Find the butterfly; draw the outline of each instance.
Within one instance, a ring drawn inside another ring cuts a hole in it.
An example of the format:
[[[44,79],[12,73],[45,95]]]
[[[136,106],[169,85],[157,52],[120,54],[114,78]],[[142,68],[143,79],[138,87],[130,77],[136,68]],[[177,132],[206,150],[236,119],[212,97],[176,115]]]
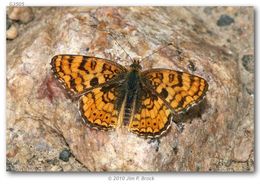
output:
[[[143,137],[150,138],[158,138],[167,131],[171,125],[172,117],[186,111],[204,98],[208,89],[208,84],[206,80],[201,77],[184,72],[167,69],[152,69],[143,71],[139,60],[134,60],[128,69],[115,62],[105,59],[94,57],[79,55],[71,55],[65,54],[54,56],[51,61],[52,70],[54,75],[69,94],[74,97],[79,97],[79,111],[84,122],[89,126],[96,129],[104,130],[108,130],[123,126],[127,127],[129,131]]]

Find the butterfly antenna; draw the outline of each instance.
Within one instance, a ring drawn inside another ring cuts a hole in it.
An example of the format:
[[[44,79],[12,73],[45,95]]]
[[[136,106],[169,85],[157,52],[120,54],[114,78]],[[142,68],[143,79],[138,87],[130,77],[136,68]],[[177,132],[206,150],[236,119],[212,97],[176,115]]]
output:
[[[131,60],[133,63],[134,60],[133,59],[125,50],[116,39],[109,30],[101,29],[98,28],[97,25],[93,24],[95,25],[88,25],[93,28],[94,28],[99,31],[107,32],[116,43],[126,54]]]
[[[174,44],[170,43],[168,43],[168,44],[158,48],[158,49],[153,51],[152,53],[140,60],[140,62],[141,62],[147,59],[156,53],[165,48]]]
[[[113,39],[117,44],[126,54],[131,60],[133,63],[134,60],[132,58],[125,50],[119,43],[113,35],[109,32],[108,33]]]

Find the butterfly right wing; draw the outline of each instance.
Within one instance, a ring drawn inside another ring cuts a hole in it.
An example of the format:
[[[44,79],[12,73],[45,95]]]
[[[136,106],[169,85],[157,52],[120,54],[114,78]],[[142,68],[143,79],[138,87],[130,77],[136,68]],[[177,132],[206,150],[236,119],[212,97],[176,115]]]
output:
[[[55,76],[71,96],[76,96],[80,95],[85,92],[92,89],[92,88],[101,86],[106,83],[116,78],[120,74],[127,71],[124,67],[116,63],[109,60],[104,59],[95,57],[91,57],[79,55],[57,55],[52,58],[51,62],[52,70]]]
[[[123,80],[122,80],[115,83],[107,84],[101,87],[95,88],[82,95],[79,101],[79,110],[84,122],[85,123],[92,128],[95,128],[103,130],[107,130],[115,128],[120,124],[119,114],[125,97],[124,91],[121,86]]]

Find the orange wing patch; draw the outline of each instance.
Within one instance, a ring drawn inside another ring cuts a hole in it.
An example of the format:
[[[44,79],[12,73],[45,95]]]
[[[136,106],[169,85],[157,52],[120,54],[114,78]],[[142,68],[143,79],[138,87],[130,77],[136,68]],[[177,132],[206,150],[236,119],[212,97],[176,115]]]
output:
[[[136,101],[141,103],[136,103],[137,106],[136,106],[133,119],[132,120],[129,125],[129,131],[130,131],[144,137],[153,138],[159,137],[161,135],[170,127],[171,119],[171,113],[170,109],[166,107],[162,99],[157,96],[153,94],[147,89],[144,88],[142,91],[144,93],[141,97],[141,100],[136,100]]]
[[[118,121],[119,109],[121,108],[117,108],[116,103],[117,95],[116,88],[109,85],[108,86],[104,86],[99,88],[95,88],[84,95],[80,98],[79,103],[79,107],[80,113],[85,123],[89,125],[90,127],[95,128],[102,129],[106,130],[114,128],[118,125]]]
[[[118,64],[108,60],[99,58],[79,55],[57,55],[52,58],[51,64],[54,74],[56,78],[60,81],[64,88],[68,91],[70,95],[78,95],[85,92],[90,89],[101,85],[111,80],[115,79],[117,75],[127,70],[124,67]]]
[[[208,83],[203,78],[183,72],[165,69],[156,69],[154,70],[150,70],[143,72],[142,76],[144,80],[150,88],[154,90],[158,96],[164,100],[168,106],[172,109],[174,113],[180,113],[185,111],[198,102],[203,99],[208,89]]]

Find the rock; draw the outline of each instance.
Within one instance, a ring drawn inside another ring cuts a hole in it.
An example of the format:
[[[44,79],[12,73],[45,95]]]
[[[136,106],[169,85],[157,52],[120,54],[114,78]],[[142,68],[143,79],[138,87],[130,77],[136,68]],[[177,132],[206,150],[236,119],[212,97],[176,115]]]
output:
[[[72,167],[71,165],[67,164],[68,165],[64,165],[62,168],[62,169],[64,172],[69,171],[71,171]]]
[[[7,160],[6,163],[6,171],[15,171],[15,169],[13,163],[11,161]]]
[[[234,20],[231,16],[227,15],[221,15],[217,22],[217,25],[221,27],[226,26],[228,26],[232,23],[234,23]]]
[[[66,149],[64,150],[60,153],[59,158],[60,159],[63,161],[68,162],[71,155],[70,151]]]
[[[18,152],[19,152],[19,148],[15,145],[14,146],[9,148],[10,149],[6,156],[8,157],[6,158],[11,158],[15,157]]]
[[[213,10],[216,8],[214,7],[208,6],[203,9],[203,10],[206,14],[211,15]]]
[[[242,138],[237,141],[238,144],[235,146],[234,151],[234,155],[233,159],[236,161],[242,162],[246,162],[250,157],[250,156],[252,153],[253,146],[252,141],[245,138]]]
[[[254,149],[252,145],[254,140],[254,92],[251,96],[243,89],[247,81],[241,81],[247,74],[247,80],[254,81],[254,75],[245,70],[242,63],[238,63],[241,50],[247,45],[249,49],[254,47],[252,38],[254,9],[249,7],[235,8],[231,11],[237,11],[236,21],[233,26],[247,28],[247,34],[238,38],[232,27],[223,35],[215,23],[209,24],[219,16],[215,12],[227,12],[226,7],[217,7],[218,11],[212,10],[210,16],[205,16],[203,8],[193,7],[113,7],[83,8],[35,8],[35,19],[21,30],[25,33],[15,40],[7,42],[7,102],[7,130],[7,147],[9,167],[12,171],[73,171],[199,171],[254,171]],[[110,59],[113,55],[123,59],[115,61],[125,67],[131,63],[116,42],[105,32],[99,31],[89,25],[97,24],[99,29],[110,30],[120,44],[131,57],[143,57],[149,55],[157,48],[166,42],[170,42],[174,45],[164,49],[142,62],[143,69],[160,68],[166,68],[190,72],[203,77],[209,82],[209,89],[205,100],[184,114],[181,120],[182,131],[173,122],[169,131],[158,140],[151,140],[142,138],[127,131],[127,127],[123,126],[114,131],[103,131],[91,129],[84,124],[78,112],[77,99],[70,99],[57,81],[54,80],[51,72],[50,59],[57,54],[82,54]],[[67,162],[60,161],[53,163],[49,160],[55,159],[65,148],[73,154]],[[19,151],[12,150],[15,145]],[[195,17],[193,12],[199,12]],[[228,37],[232,43],[227,42]]]
[[[59,160],[55,158],[56,159],[47,159],[46,162],[53,165],[57,165],[59,161]]]
[[[252,72],[254,71],[254,55],[250,54],[248,55],[244,55],[242,58],[242,62],[243,66],[247,71]]]
[[[50,171],[55,172],[62,171],[62,168],[58,166],[57,167],[56,165],[52,167]]]
[[[27,7],[11,7],[13,8],[9,8],[8,15],[8,16],[11,20],[20,21],[23,23],[27,23],[33,20],[34,16],[32,9],[33,8]]]
[[[11,27],[12,23],[13,22],[9,19],[8,18],[6,15],[6,30],[7,30]]]
[[[7,31],[6,32],[6,38],[11,40],[15,39],[18,35],[18,31],[15,25],[11,25]]]

